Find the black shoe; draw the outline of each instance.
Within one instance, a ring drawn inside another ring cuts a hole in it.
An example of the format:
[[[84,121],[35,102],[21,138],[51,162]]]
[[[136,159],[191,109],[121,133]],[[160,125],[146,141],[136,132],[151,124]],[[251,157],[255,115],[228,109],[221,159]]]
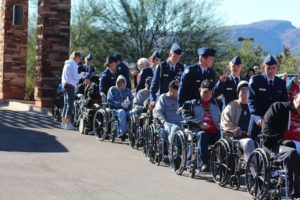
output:
[[[203,164],[201,168],[201,172],[209,172],[209,168],[207,164]]]

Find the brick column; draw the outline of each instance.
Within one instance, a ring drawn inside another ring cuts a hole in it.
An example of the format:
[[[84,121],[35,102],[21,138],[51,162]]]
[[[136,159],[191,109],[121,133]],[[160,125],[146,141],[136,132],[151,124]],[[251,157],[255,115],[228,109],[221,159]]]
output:
[[[24,99],[25,94],[26,82],[26,71],[27,49],[28,18],[28,0],[0,0],[3,2],[0,3],[1,7],[0,26],[0,99]],[[23,5],[23,25],[13,25],[13,13],[14,5]]]
[[[40,107],[50,107],[54,98],[56,94],[56,87],[58,80],[58,78],[62,72],[64,61],[68,59],[69,50],[70,30],[70,18],[71,0],[38,0],[38,32],[37,45],[36,70],[37,74],[35,92],[35,104]]]

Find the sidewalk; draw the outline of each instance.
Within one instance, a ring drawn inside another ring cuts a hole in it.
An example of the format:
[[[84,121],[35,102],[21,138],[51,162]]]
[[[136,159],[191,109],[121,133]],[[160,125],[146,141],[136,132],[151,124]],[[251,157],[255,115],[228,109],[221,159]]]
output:
[[[34,101],[15,100],[11,99],[0,99],[0,109],[2,109],[14,111],[31,112],[40,113],[44,115],[48,115],[51,116],[51,109],[49,108],[42,108],[35,106]]]

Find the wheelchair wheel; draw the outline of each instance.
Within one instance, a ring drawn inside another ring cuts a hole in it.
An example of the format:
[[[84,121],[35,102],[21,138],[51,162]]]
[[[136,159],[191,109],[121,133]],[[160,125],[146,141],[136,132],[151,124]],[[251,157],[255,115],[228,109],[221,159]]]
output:
[[[82,117],[79,121],[79,129],[78,127],[80,134],[85,134],[85,125],[86,125],[84,117]]]
[[[105,111],[101,109],[95,113],[93,120],[93,132],[94,134],[98,139],[103,141],[105,139],[106,135],[107,121],[105,115]]]
[[[171,152],[171,158],[170,162],[171,166],[172,167],[176,174],[181,175],[185,169],[187,160],[187,154],[186,141],[184,135],[185,134],[181,131],[178,131],[175,135],[171,144],[170,150]]]
[[[237,190],[240,188],[240,177],[236,175],[231,175],[233,176],[230,176],[229,180],[229,184],[232,189]]]
[[[74,108],[73,121],[73,125],[77,127],[79,126],[80,116],[81,111],[80,109],[80,105],[79,103],[75,101],[74,104]]]
[[[154,163],[155,151],[155,145],[154,140],[155,128],[154,124],[151,124],[148,128],[147,135],[148,139],[147,148],[147,155],[150,162]]]
[[[230,176],[231,168],[229,159],[229,155],[230,149],[227,141],[223,139],[217,141],[213,147],[211,151],[210,165],[213,178],[215,182],[221,186],[225,186]]]
[[[135,116],[131,116],[129,119],[128,124],[128,128],[129,134],[128,132],[128,137],[129,147],[130,145],[133,149],[134,148],[136,144],[136,120]]]
[[[162,151],[163,145],[163,141],[160,137],[161,132],[160,131],[162,130],[155,130],[155,132],[153,136],[154,141],[153,142],[154,159],[153,160],[156,165],[159,166],[162,160],[163,154],[163,149]]]
[[[56,98],[52,106],[51,112],[52,110],[52,116],[55,121],[60,122],[61,122],[61,107],[60,107],[58,102],[56,101],[60,101]]]
[[[264,150],[260,148],[258,148],[251,154],[247,162],[245,174],[246,174],[246,186],[249,193],[253,198],[260,200],[264,199],[268,193],[270,183],[269,162],[268,158]]]

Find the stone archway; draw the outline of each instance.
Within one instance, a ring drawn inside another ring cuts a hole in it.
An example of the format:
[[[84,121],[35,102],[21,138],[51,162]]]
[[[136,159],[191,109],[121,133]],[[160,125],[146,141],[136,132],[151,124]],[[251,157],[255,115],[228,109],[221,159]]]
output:
[[[69,51],[70,29],[71,0],[38,0],[38,22],[37,26],[38,30],[37,37],[36,76],[35,97],[35,104],[40,107],[49,107],[51,104],[55,95],[55,88],[65,60],[68,58]],[[28,13],[28,0],[2,0],[0,24],[0,99],[24,99],[26,78],[26,65],[27,45]],[[13,25],[13,16],[16,4],[23,6],[23,25]]]

